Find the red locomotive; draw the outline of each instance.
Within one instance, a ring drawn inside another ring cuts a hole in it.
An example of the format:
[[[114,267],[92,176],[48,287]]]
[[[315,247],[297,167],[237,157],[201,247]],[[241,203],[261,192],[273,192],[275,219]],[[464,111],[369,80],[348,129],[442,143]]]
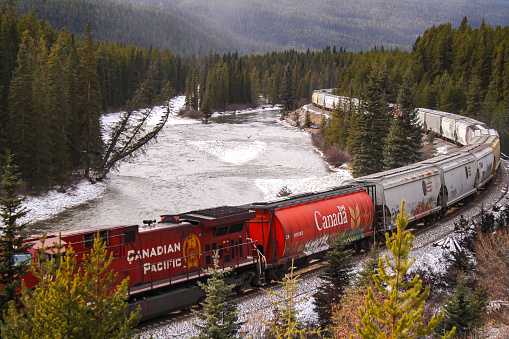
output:
[[[142,309],[142,319],[148,319],[196,304],[205,295],[196,282],[207,277],[203,270],[213,265],[212,255],[217,251],[219,255],[219,265],[221,269],[231,268],[233,273],[228,276],[228,284],[234,284],[237,292],[267,281],[281,279],[286,272],[292,259],[296,259],[298,263],[305,263],[322,254],[329,246],[329,238],[333,235],[342,235],[346,240],[363,247],[367,238],[373,235],[374,209],[374,188],[354,185],[318,192],[287,197],[275,201],[235,207],[226,206],[190,212],[174,216],[169,215],[161,216],[160,222],[144,221],[148,225],[105,226],[82,230],[74,230],[48,235],[44,245],[37,236],[27,240],[34,243],[30,254],[43,247],[47,247],[46,254],[51,255],[51,247],[60,241],[67,246],[72,245],[79,264],[84,253],[88,253],[97,234],[106,241],[108,250],[115,256],[111,266],[119,275],[119,282],[129,276],[130,309],[135,310],[139,304]],[[38,282],[29,273],[25,278],[25,283],[29,288]]]

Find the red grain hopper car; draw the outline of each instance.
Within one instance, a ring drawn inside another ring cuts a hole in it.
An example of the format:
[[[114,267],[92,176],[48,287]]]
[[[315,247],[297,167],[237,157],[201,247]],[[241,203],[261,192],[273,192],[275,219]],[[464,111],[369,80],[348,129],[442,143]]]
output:
[[[331,189],[324,191],[284,197],[274,201],[257,203],[244,206],[256,212],[256,217],[250,220],[248,224],[248,236],[256,241],[259,251],[264,257],[267,268],[265,277],[267,281],[282,279],[292,258],[297,261],[297,265],[308,262],[314,258],[321,256],[329,247],[330,241],[333,237],[339,236],[351,243],[358,249],[367,249],[369,238],[374,235],[374,207],[373,202],[375,191],[373,186],[359,186],[351,185]]]

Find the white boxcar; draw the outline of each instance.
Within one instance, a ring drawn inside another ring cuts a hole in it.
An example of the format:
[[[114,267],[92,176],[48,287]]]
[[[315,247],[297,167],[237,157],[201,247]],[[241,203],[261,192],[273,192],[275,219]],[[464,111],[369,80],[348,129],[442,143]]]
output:
[[[433,110],[427,110],[426,113],[425,117],[426,121],[426,126],[428,130],[431,130],[437,134],[442,135],[441,124],[442,117],[439,111]]]
[[[324,108],[325,106],[325,95],[327,94],[323,93],[318,93],[318,97],[317,100],[318,98],[317,106],[321,108]]]
[[[406,207],[405,214],[411,214],[409,221],[417,220],[429,215],[441,209],[438,203],[438,198],[441,185],[439,170],[433,166],[424,166],[420,163],[411,165],[355,179],[359,182],[371,183],[376,185],[376,200],[377,209],[382,216],[386,230],[396,227],[396,221],[397,215],[400,211],[402,200],[406,200]]]
[[[417,111],[417,120],[419,124],[423,127],[424,131],[426,131],[428,130],[426,124],[426,109],[420,108],[418,108]]]
[[[423,163],[432,165],[439,169],[443,187],[441,193],[443,206],[450,206],[477,191],[477,165],[475,155],[460,150],[460,151],[447,155],[437,157],[424,161]]]
[[[333,110],[337,107],[339,106],[339,97],[331,94],[327,94],[326,96],[325,94],[325,105],[324,107],[328,110]]]
[[[480,144],[482,145],[477,145],[468,151],[476,157],[477,167],[477,174],[476,172],[477,180],[477,188],[481,188],[492,178],[494,174],[495,158],[494,154],[493,149],[490,145],[486,144]]]
[[[458,141],[457,140],[456,129],[456,123],[458,119],[456,115],[450,114],[451,115],[446,115],[442,116],[442,136],[454,142]]]
[[[474,138],[475,134],[476,126],[477,121],[472,121],[473,119],[464,118],[459,120],[458,120],[456,124],[457,132],[457,140],[460,144],[464,145],[468,145],[470,141]]]

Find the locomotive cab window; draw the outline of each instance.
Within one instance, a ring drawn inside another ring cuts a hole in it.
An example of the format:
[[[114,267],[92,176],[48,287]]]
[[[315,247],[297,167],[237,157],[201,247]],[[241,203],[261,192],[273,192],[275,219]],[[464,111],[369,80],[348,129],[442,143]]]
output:
[[[228,226],[219,227],[216,229],[216,233],[215,235],[216,237],[221,236],[223,236],[227,234],[237,233],[242,231],[244,227],[244,223],[239,223],[241,224],[236,224]]]
[[[125,242],[128,243],[135,241],[136,233],[136,231],[134,230],[124,231]]]
[[[241,232],[243,230],[244,224],[245,223],[243,223],[239,224],[231,225],[229,229],[229,234],[234,233]]]
[[[92,248],[94,243],[95,237],[97,233],[91,232],[93,233],[90,233],[84,234],[84,247],[85,249]],[[107,246],[108,244],[108,235],[107,230],[104,230],[99,232],[99,235],[105,243]]]
[[[17,253],[16,255],[15,253],[13,257],[14,261],[14,265],[17,265],[29,260],[33,257],[32,256],[30,253]]]
[[[228,228],[230,227],[226,226],[223,226],[225,227],[219,227],[216,229],[216,233],[215,235],[216,237],[220,236],[224,236],[224,235],[228,234]]]

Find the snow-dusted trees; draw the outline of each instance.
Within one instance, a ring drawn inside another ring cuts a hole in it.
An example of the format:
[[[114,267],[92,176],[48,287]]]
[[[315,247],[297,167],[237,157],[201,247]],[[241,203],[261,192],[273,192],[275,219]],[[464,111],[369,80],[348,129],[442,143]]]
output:
[[[357,331],[361,338],[419,338],[431,333],[444,316],[441,312],[437,318],[433,317],[428,324],[424,324],[423,311],[423,306],[429,294],[429,286],[422,290],[422,282],[417,274],[411,279],[405,276],[416,259],[409,259],[409,253],[412,249],[415,236],[405,232],[408,222],[409,215],[405,217],[405,201],[403,201],[397,220],[397,231],[391,236],[386,232],[386,245],[392,254],[392,261],[387,254],[379,260],[378,275],[373,277],[378,291],[383,295],[385,301],[379,302],[370,287],[366,299],[366,308],[359,308],[362,319],[362,326],[357,326]],[[454,328],[441,338],[451,338],[454,334]],[[380,326],[384,327],[383,331]]]
[[[385,79],[386,73],[375,68],[370,73],[363,96],[363,100],[356,118],[351,120],[351,126],[349,144],[349,149],[352,151],[353,159],[352,171],[354,176],[357,177],[379,172],[383,171],[383,153],[385,145],[385,141],[389,128],[389,108],[386,96],[386,88],[383,86],[389,82]]]
[[[384,169],[386,170],[403,166],[419,161],[421,157],[422,135],[423,131],[417,120],[417,111],[414,98],[415,96],[413,88],[414,84],[411,74],[410,67],[405,74],[402,84],[399,91],[396,115],[392,121],[389,133],[386,140],[386,145],[384,151]]]
[[[224,278],[228,275],[229,271],[219,270],[218,266],[219,254],[216,252],[213,257],[214,268],[208,268],[205,272],[210,275],[206,283],[199,282],[199,286],[205,291],[206,297],[205,301],[201,303],[203,312],[193,311],[202,324],[195,324],[195,326],[200,332],[197,339],[212,339],[235,338],[241,326],[238,320],[236,304],[228,300],[228,296],[231,290],[235,286],[226,284]]]

